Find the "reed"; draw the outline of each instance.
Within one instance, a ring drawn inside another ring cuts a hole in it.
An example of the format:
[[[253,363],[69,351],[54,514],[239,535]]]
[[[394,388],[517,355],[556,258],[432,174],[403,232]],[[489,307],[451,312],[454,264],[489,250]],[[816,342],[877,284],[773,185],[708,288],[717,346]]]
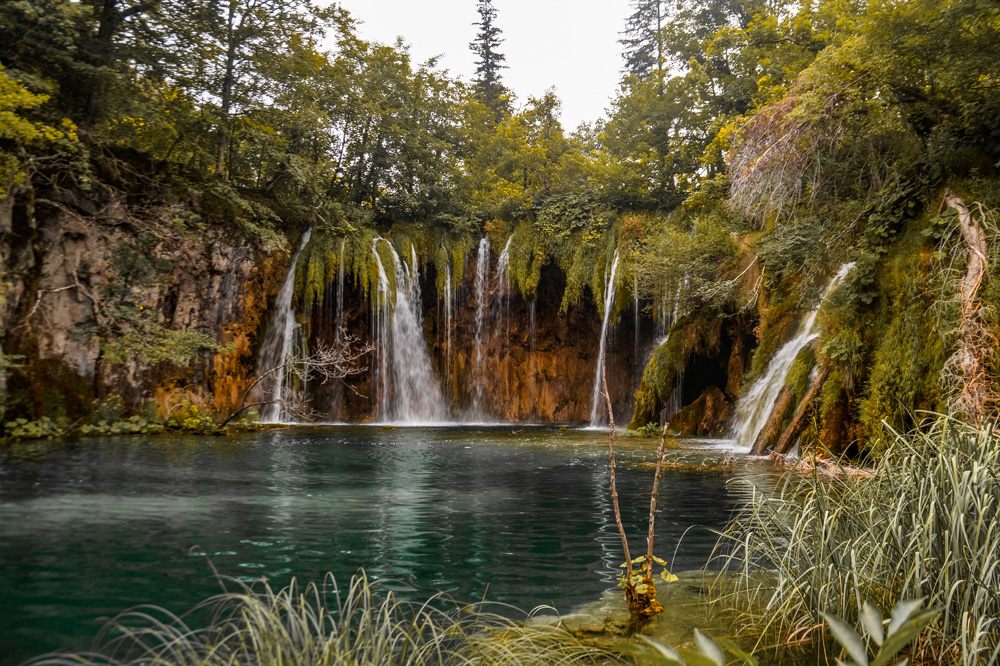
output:
[[[857,626],[866,600],[885,613],[903,599],[923,599],[926,605],[943,611],[918,640],[911,655],[911,662],[979,664],[995,663],[1000,655],[1000,440],[993,426],[971,428],[951,418],[938,417],[922,431],[905,434],[888,431],[889,447],[871,477],[857,478],[847,474],[824,478],[815,472],[808,479],[789,474],[776,494],[758,492],[723,535],[716,560],[729,572],[719,578],[720,602],[738,613],[746,630],[759,637],[758,647],[770,645],[829,647],[822,613],[832,613]]]
[[[30,666],[329,666],[472,666],[547,664],[555,666],[572,666],[614,659],[612,653],[584,645],[564,629],[556,625],[520,623],[483,610],[481,605],[461,605],[437,595],[421,605],[400,601],[390,592],[377,596],[369,580],[362,574],[353,577],[347,590],[340,590],[331,574],[319,585],[310,583],[303,589],[294,582],[276,593],[264,582],[249,586],[237,581],[238,591],[219,594],[200,604],[185,617],[178,617],[161,608],[146,605],[130,609],[109,621],[96,639],[94,649],[89,653],[49,655],[29,661]],[[204,628],[191,629],[188,622],[207,613],[209,620]]]

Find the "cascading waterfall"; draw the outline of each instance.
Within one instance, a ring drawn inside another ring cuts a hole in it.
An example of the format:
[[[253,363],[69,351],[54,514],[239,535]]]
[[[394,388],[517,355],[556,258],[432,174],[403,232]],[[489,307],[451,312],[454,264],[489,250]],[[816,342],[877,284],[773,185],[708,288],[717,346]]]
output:
[[[609,320],[614,302],[616,277],[619,261],[619,256],[616,249],[610,271],[605,278],[604,309],[601,330],[594,386],[592,394],[592,405],[590,422],[591,426],[599,425],[604,422],[598,418],[603,411],[600,407],[601,402],[603,371],[605,352],[605,347]]]
[[[338,272],[338,278],[336,294],[336,312],[334,324],[335,326],[335,341],[339,343],[342,340],[344,320],[343,322],[344,302],[344,284],[345,268],[344,264],[345,252],[346,236],[342,239],[339,257]]]
[[[444,310],[445,308],[445,370],[444,374],[445,380],[446,392],[450,393],[451,379],[452,316],[452,285],[451,266],[450,261],[446,264]]]
[[[310,239],[312,230],[308,229],[303,235],[275,304],[275,313],[267,326],[258,356],[257,369],[258,376],[274,370],[271,380],[265,383],[263,401],[268,401],[261,413],[261,423],[279,423],[289,418],[286,407],[288,392],[292,390],[290,374],[285,372],[284,363],[293,349],[296,332],[299,327],[292,306],[297,262],[299,255]]]
[[[854,266],[852,262],[840,268],[826,288],[819,303],[800,324],[794,337],[782,346],[770,361],[764,374],[751,385],[744,396],[739,399],[736,408],[736,427],[735,438],[742,447],[751,448],[767,421],[785,383],[786,376],[799,352],[807,345],[817,338],[820,332],[816,325],[816,319],[823,302],[834,289],[841,284]]]
[[[656,320],[656,338],[653,347],[646,356],[643,367],[647,366],[655,348],[667,342],[670,338],[670,331],[672,327],[679,319],[681,315],[680,305],[684,286],[687,282],[687,276],[684,281],[678,281],[675,287],[669,283],[662,284],[659,296],[659,305]],[[683,408],[683,386],[684,374],[683,370],[677,370],[675,374],[674,388],[666,400],[660,414],[661,423],[666,423]]]
[[[637,270],[633,280],[633,295],[634,317],[634,348],[636,353],[638,353],[640,342],[640,306],[638,276]]]
[[[509,273],[510,257],[510,247],[513,236],[511,235],[508,239],[498,259],[496,273],[494,292],[496,296],[492,310],[491,323],[494,334],[498,333],[502,325],[506,337],[505,344],[509,344],[510,318],[510,277]]]
[[[481,399],[485,389],[482,376],[483,354],[483,340],[487,295],[487,282],[489,266],[490,246],[488,237],[484,237],[480,240],[477,256],[477,266],[474,287],[475,291],[476,305],[474,339],[474,356],[472,386],[473,390],[472,411],[475,416],[481,416]]]
[[[419,279],[419,268],[415,252],[411,245],[411,266],[402,260],[391,243],[380,237],[375,239],[372,249],[378,270],[379,283],[376,303],[375,332],[377,351],[377,376],[380,382],[380,418],[384,421],[414,423],[442,421],[446,419],[447,412],[440,388],[434,376],[423,331]],[[379,242],[386,242],[394,260],[395,296],[393,300],[389,279],[377,247]]]

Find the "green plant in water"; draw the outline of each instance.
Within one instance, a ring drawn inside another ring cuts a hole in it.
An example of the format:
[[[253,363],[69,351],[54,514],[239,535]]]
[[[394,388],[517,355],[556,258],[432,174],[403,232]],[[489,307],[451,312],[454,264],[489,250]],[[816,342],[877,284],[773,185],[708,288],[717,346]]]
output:
[[[168,428],[192,432],[215,432],[218,428],[218,421],[214,415],[203,413],[199,407],[189,401],[185,400],[180,404],[181,410],[178,415],[170,417],[167,422]]]
[[[86,424],[80,427],[79,434],[86,436],[101,436],[131,434],[153,434],[162,432],[165,428],[162,424],[148,421],[140,416],[136,415],[122,420],[110,421],[102,420],[94,424]]]
[[[343,591],[329,573],[321,585],[310,583],[301,589],[295,581],[275,593],[264,581],[250,586],[236,580],[237,590],[212,597],[191,611],[211,618],[207,627],[192,630],[187,619],[155,607],[143,606],[123,612],[106,624],[96,640],[98,647],[93,653],[44,656],[28,662],[32,666],[140,666],[301,666],[484,666],[554,664],[565,666],[614,662],[615,653],[584,645],[565,629],[553,624],[524,624],[484,611],[481,606],[458,604],[439,595],[420,605],[397,600],[391,591],[380,598],[363,571]]]
[[[6,439],[13,440],[49,439],[63,436],[66,432],[65,426],[57,421],[46,416],[34,421],[24,418],[18,418],[4,423],[4,435]]]
[[[618,576],[619,587],[623,589],[629,586],[634,587],[638,594],[644,594],[648,592],[648,586],[642,582],[646,577],[647,565],[647,557],[644,555],[633,559],[632,564],[642,563],[638,570],[633,570],[631,577],[627,577],[625,573],[620,573]],[[663,568],[658,575],[660,579],[667,583],[675,582],[680,579],[676,576],[668,571],[666,561],[654,555],[652,561]],[[622,563],[619,568],[627,568],[627,563]]]

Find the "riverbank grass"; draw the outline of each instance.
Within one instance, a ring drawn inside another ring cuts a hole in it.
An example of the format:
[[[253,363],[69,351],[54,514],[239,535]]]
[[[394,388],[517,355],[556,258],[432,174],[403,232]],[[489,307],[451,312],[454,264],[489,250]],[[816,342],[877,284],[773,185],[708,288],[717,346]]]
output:
[[[745,632],[759,637],[758,646],[783,645],[838,652],[824,626],[824,613],[833,614],[858,627],[867,601],[885,614],[903,599],[918,599],[941,612],[913,646],[909,663],[994,664],[1000,655],[1000,434],[991,426],[975,429],[944,416],[923,431],[907,434],[888,431],[889,448],[876,464],[875,474],[867,478],[788,475],[777,493],[758,493],[732,524],[720,544],[719,562],[732,574],[720,577],[720,603],[736,612]]]
[[[26,666],[260,666],[342,666],[348,664],[360,666],[485,666],[550,664],[556,666],[571,666],[604,663],[614,658],[611,652],[585,645],[566,630],[556,625],[520,623],[486,611],[479,605],[462,605],[437,595],[421,605],[398,600],[392,592],[376,591],[366,575],[353,576],[347,589],[340,589],[331,574],[319,585],[311,583],[301,589],[295,582],[276,592],[265,581],[249,585],[233,581],[238,590],[213,596],[181,618],[155,606],[140,606],[124,612],[108,622],[95,641],[93,651],[86,653],[50,655],[31,660]],[[191,629],[190,621],[207,616],[211,619],[203,629]]]

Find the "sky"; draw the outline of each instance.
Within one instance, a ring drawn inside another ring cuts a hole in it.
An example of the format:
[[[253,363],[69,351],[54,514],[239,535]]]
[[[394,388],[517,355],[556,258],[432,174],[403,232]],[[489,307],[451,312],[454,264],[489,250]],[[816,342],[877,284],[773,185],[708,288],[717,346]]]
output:
[[[592,122],[603,115],[618,87],[621,62],[619,39],[629,8],[629,0],[492,0],[497,13],[496,25],[501,29],[504,41],[498,50],[505,55],[507,68],[502,73],[503,83],[516,94],[518,107],[531,96],[539,96],[553,85],[562,103],[561,122],[566,130],[573,130],[582,122]],[[478,21],[477,0],[336,0],[360,22],[358,33],[364,39],[390,44],[399,36],[408,44],[415,63],[420,63],[439,55],[439,67],[464,80],[471,80],[475,67],[475,56],[468,47],[478,29],[472,24]]]

